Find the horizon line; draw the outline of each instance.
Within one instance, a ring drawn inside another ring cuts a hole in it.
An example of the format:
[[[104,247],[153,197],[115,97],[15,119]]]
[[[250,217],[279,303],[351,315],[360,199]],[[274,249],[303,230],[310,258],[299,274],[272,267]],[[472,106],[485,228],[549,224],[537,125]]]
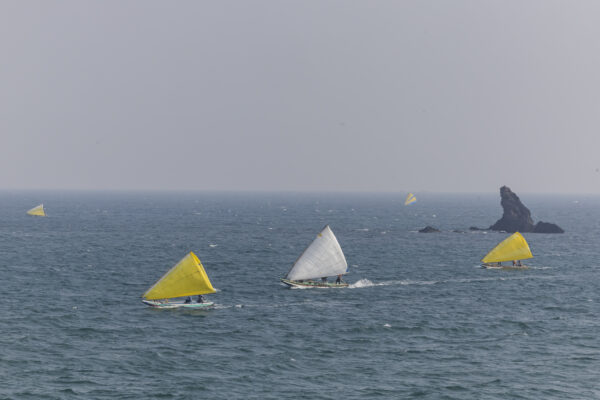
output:
[[[466,195],[499,194],[499,189],[496,191],[446,191],[442,190],[438,191],[434,190],[393,190],[388,191],[382,190],[348,190],[342,189],[338,190],[296,189],[188,189],[178,189],[170,188],[166,189],[148,188],[125,189],[119,188],[14,188],[0,188],[0,192],[80,192],[95,193],[102,192],[125,193],[235,193],[262,194],[372,194],[393,195],[413,193],[414,194],[444,194],[455,195],[464,194]],[[563,196],[574,195],[600,195],[598,192],[562,192],[532,191],[518,191],[517,196],[521,193],[535,195],[559,195]]]

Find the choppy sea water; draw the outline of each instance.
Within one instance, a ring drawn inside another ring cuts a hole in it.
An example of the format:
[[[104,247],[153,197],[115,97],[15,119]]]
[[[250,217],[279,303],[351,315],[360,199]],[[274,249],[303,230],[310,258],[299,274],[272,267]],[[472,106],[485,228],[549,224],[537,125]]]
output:
[[[274,399],[278,398],[323,399],[415,398],[424,399],[600,399],[600,273],[600,197],[520,195],[536,220],[555,222],[567,231],[563,235],[525,234],[535,257],[526,271],[491,271],[478,268],[479,260],[507,234],[467,231],[470,226],[488,227],[502,215],[498,195],[417,194],[418,202],[406,208],[400,194],[103,193],[1,192],[0,201],[0,273],[4,291],[0,309],[0,399]],[[202,311],[149,309],[140,302],[140,295],[190,250],[198,255],[218,292],[208,297],[217,304],[214,310]],[[289,290],[278,282],[324,224],[330,224],[348,259],[350,288],[334,290]],[[24,211],[44,201],[48,218],[29,217]],[[443,232],[425,235],[415,232],[429,224]]]

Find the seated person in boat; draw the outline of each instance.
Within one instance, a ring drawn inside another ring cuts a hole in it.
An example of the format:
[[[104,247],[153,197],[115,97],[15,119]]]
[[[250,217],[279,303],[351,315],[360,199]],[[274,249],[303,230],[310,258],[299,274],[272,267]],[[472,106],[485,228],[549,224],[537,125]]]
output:
[[[189,295],[185,300],[184,304],[190,304],[191,302],[191,298]]]
[[[202,295],[198,295],[197,302],[198,303],[204,303],[204,299],[205,300],[203,296]]]

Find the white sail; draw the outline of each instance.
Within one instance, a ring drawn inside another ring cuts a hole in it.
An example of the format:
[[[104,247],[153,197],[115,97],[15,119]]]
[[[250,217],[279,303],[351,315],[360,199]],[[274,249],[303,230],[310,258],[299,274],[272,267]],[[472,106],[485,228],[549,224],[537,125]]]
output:
[[[306,249],[294,264],[288,273],[286,278],[290,280],[298,280],[313,279],[338,275],[347,273],[347,262],[340,246],[335,236],[328,225],[327,225]]]

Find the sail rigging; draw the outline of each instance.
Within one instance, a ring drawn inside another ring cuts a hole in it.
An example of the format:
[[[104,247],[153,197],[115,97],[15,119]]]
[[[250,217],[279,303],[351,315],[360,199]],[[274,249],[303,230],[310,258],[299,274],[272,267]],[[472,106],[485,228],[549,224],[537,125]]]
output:
[[[490,263],[533,258],[531,251],[527,242],[520,232],[516,232],[505,239],[492,249],[481,261],[484,263]]]
[[[144,298],[150,300],[163,299],[204,294],[216,293],[200,261],[194,253],[190,252],[164,275],[149,289],[143,295]]]
[[[323,229],[304,251],[294,264],[288,273],[285,279],[294,280],[302,280],[339,275],[347,273],[347,263],[345,257],[339,244],[328,224]]]
[[[417,200],[414,194],[410,193],[407,196],[404,204],[407,205],[411,204],[417,201]]]
[[[41,204],[27,211],[27,214],[35,216],[46,216],[44,209],[43,204]]]

